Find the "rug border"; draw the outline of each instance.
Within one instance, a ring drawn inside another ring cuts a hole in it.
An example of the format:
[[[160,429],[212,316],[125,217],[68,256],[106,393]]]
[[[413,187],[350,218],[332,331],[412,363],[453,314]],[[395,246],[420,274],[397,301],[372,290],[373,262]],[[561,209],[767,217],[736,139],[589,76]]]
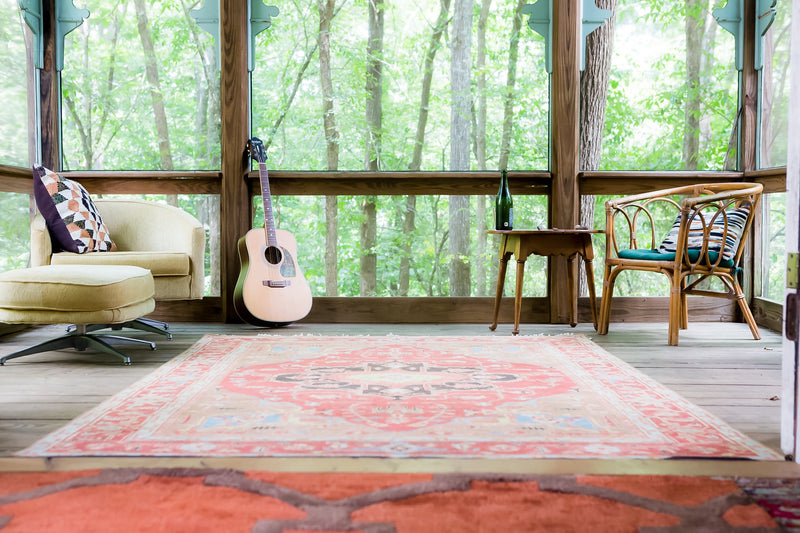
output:
[[[514,336],[476,335],[313,335],[306,334],[288,335],[261,333],[255,335],[207,333],[188,348],[138,380],[29,446],[15,453],[19,457],[203,457],[196,454],[146,454],[114,453],[86,454],[46,453],[45,451],[77,431],[112,404],[118,405],[125,400],[132,397],[155,382],[211,343],[220,338],[245,340],[265,339],[284,340],[294,338],[317,340],[351,338],[355,340],[363,340],[379,338],[414,339],[445,339],[451,337],[464,341],[495,339],[555,338],[564,337],[572,338],[600,352],[617,366],[637,375],[640,381],[670,397],[674,401],[690,406],[694,415],[727,436],[737,438],[757,457],[731,456],[675,456],[659,458],[649,458],[637,456],[605,457],[586,456],[580,459],[636,460],[713,459],[746,460],[766,461],[771,460],[785,460],[783,455],[750,437],[706,409],[690,401],[666,385],[653,378],[607,350],[583,333],[543,334],[534,334]],[[248,457],[301,458],[383,458],[376,456],[272,455],[268,456],[248,454],[241,455],[219,454],[210,454],[206,457]],[[576,457],[553,457],[501,456],[497,459],[576,459]],[[492,459],[485,457],[425,456],[432,459]],[[386,459],[418,459],[422,457],[387,456]]]

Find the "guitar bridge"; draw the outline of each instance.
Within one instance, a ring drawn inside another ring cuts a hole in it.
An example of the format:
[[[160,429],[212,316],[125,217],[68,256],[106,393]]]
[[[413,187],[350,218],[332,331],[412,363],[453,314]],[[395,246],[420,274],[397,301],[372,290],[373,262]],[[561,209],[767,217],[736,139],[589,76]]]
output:
[[[265,286],[272,288],[282,288],[287,287],[291,285],[291,280],[265,280],[261,283]]]

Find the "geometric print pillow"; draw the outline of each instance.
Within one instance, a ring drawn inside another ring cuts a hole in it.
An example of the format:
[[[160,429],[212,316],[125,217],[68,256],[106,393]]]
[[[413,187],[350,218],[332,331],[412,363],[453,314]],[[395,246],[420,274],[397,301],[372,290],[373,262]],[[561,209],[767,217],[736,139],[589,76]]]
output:
[[[725,228],[725,221],[727,217],[727,234],[725,240],[723,254],[723,260],[730,260],[735,253],[750,211],[750,203],[724,211],[725,217],[720,213],[712,224],[709,234],[708,250],[718,253],[723,246],[722,240]],[[692,219],[687,240],[687,250],[702,250],[704,231],[703,222],[698,215]],[[681,217],[679,213],[668,235],[658,248],[659,253],[676,253],[677,240],[680,227]],[[690,212],[689,217],[695,214]]]
[[[53,241],[54,252],[63,250],[78,253],[94,251],[114,251],[117,247],[112,240],[99,212],[84,187],[77,183],[37,164],[34,168],[34,190],[37,207],[44,217]]]

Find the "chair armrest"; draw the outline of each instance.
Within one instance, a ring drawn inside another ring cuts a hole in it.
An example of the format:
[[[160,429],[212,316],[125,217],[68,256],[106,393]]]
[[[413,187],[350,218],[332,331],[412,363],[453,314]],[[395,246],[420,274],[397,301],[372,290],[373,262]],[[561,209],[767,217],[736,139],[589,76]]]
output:
[[[737,264],[743,249],[742,244],[752,222],[753,214],[759,202],[763,187],[756,183],[717,183],[694,185],[662,190],[610,200],[606,202],[606,258],[617,257],[621,248],[642,249],[641,229],[649,229],[649,249],[656,249],[656,220],[650,207],[664,201],[674,207],[674,214],[666,220],[674,227],[672,240],[677,261],[682,261],[690,268],[698,264],[719,265],[724,257],[721,253],[712,257],[709,253],[720,249],[719,241],[727,243],[730,235],[733,243],[738,239],[737,230],[728,224],[728,209],[749,203],[750,209],[734,254],[734,260]],[[691,248],[698,258],[690,260],[686,252]],[[712,239],[712,226],[716,226],[715,234]],[[681,224],[677,226],[676,220],[680,220]],[[674,199],[680,195],[683,199]]]
[[[53,252],[51,238],[44,219],[39,212],[34,217],[31,223],[31,233],[30,240],[31,254],[30,258],[31,266],[41,266],[50,264],[50,258]]]

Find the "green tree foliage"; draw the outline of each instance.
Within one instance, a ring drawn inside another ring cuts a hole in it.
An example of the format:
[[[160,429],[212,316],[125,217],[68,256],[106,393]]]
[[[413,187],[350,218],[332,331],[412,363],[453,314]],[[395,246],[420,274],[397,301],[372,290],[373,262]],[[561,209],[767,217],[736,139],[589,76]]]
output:
[[[686,101],[700,100],[698,169],[722,170],[736,124],[738,79],[733,64],[733,37],[709,22],[710,12],[725,3],[721,0],[694,1],[692,15],[707,22],[701,74],[703,82],[696,89],[686,83],[685,34],[686,3],[649,0],[619,0],[600,170],[681,170]],[[158,170],[163,166],[143,47],[134,2],[82,0],[75,3],[90,10],[91,16],[66,38],[62,86],[63,164],[65,169]],[[256,36],[255,69],[252,74],[252,131],[267,145],[269,169],[319,171],[327,168],[319,51],[319,1],[273,1],[280,11],[269,29]],[[412,163],[417,134],[426,51],[430,42],[437,42],[420,170],[450,170],[450,74],[452,30],[447,24],[439,39],[432,40],[439,16],[439,2],[384,1],[385,20],[381,83],[382,117],[379,170],[405,172]],[[472,99],[486,109],[485,138],[477,139],[476,118],[470,117],[473,145],[468,168],[500,169],[508,69],[516,67],[507,167],[511,170],[543,170],[548,167],[549,78],[544,69],[544,40],[522,23],[517,63],[509,65],[509,43],[516,2],[474,2],[473,28],[485,19],[485,55],[472,54]],[[150,56],[163,96],[172,165],[177,169],[218,169],[220,165],[219,73],[213,38],[198,27],[189,13],[203,4],[193,0],[150,0],[145,3],[153,52]],[[413,232],[404,234],[406,199],[376,192],[377,295],[399,294],[402,249],[410,247],[408,296],[449,295],[449,197],[428,196],[417,199]],[[364,168],[368,0],[336,0],[330,30],[330,62],[340,170],[360,171]],[[5,61],[0,93],[6,103],[0,111],[0,164],[27,165],[27,115],[23,27],[15,0],[0,0],[0,55]],[[297,235],[299,260],[317,295],[325,294],[325,197],[288,196],[275,198],[277,224]],[[359,260],[368,250],[360,249],[361,197],[338,197],[337,291],[341,295],[359,295]],[[788,62],[788,0],[780,0],[774,31],[773,110],[768,138],[772,164],[785,162],[785,122],[779,121],[789,97],[785,82]],[[3,195],[4,205],[15,205],[0,214],[6,268],[17,264],[28,244],[15,247],[28,228],[26,197]],[[487,199],[472,197],[469,206],[470,264],[496,262],[496,246],[478,247],[479,238],[492,223],[493,211],[477,209]],[[196,195],[170,199],[205,222],[212,242],[218,235],[217,199]],[[546,197],[515,196],[516,227],[535,227],[548,224]],[[544,260],[530,259],[525,293],[544,296],[546,289]],[[472,295],[491,293],[496,269],[471,269]],[[619,294],[646,294],[654,285],[648,278],[620,284]],[[210,286],[219,277],[214,266],[219,250],[211,245],[208,260]],[[604,226],[602,196],[595,211],[595,228]],[[255,226],[264,223],[257,198]],[[770,234],[781,235],[783,226],[775,226]],[[602,254],[602,238],[594,246]],[[453,5],[444,4],[452,17]],[[780,215],[770,221],[781,225]]]

